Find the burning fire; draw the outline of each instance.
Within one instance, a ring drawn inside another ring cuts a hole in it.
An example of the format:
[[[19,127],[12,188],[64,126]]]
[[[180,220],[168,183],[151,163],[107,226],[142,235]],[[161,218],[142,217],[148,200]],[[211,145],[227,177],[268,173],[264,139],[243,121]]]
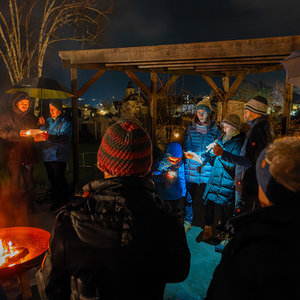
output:
[[[0,239],[0,268],[3,267],[9,267],[13,266],[17,263],[20,263],[26,260],[24,257],[29,253],[28,249],[23,247],[19,247],[14,246],[12,242],[10,241],[6,243]]]

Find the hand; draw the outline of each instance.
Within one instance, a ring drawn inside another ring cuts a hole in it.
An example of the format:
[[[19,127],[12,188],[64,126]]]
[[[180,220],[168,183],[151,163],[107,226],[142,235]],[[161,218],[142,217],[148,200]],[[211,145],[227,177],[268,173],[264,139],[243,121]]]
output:
[[[40,126],[45,124],[45,119],[42,117],[40,117],[38,122],[38,126]]]
[[[26,133],[29,132],[25,130],[21,130],[19,134],[21,138],[22,137],[28,137],[31,135]]]
[[[34,137],[34,141],[37,142],[46,141],[48,139],[49,135],[48,133],[39,133],[41,134],[36,134]]]
[[[222,156],[224,151],[224,150],[217,142],[213,149],[213,153],[217,156]]]
[[[185,157],[188,159],[192,159],[193,157],[193,155],[189,154],[185,154]]]

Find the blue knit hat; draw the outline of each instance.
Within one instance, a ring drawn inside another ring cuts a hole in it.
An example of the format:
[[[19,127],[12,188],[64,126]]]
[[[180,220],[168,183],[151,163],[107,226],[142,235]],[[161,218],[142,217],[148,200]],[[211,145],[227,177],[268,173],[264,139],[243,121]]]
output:
[[[172,142],[171,144],[170,142],[166,148],[165,153],[167,153],[171,155],[171,157],[177,158],[181,158],[183,154],[181,145],[177,142]]]
[[[206,97],[197,104],[195,109],[197,113],[198,110],[202,110],[206,111],[210,116],[212,113],[212,109],[209,98],[207,97]]]

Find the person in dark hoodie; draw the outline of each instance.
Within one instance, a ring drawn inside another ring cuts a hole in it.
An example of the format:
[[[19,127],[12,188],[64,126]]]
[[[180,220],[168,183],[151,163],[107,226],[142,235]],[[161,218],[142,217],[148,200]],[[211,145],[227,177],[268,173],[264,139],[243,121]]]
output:
[[[227,151],[217,144],[214,146],[213,151],[216,156],[221,156],[222,160],[223,160],[236,165],[234,182],[236,191],[235,208],[234,214],[237,215],[241,213],[249,211],[257,207],[260,207],[260,203],[258,197],[258,187],[255,170],[255,164],[259,155],[274,139],[274,134],[273,129],[266,114],[268,107],[268,103],[266,98],[261,96],[257,96],[247,102],[245,106],[245,119],[251,126],[239,155],[234,154]]]
[[[4,149],[5,161],[9,170],[10,180],[10,192],[11,200],[15,208],[22,206],[22,199],[26,198],[27,208],[28,215],[36,212],[34,201],[36,195],[34,190],[35,186],[33,179],[33,170],[34,166],[38,161],[37,154],[32,137],[28,132],[31,129],[38,129],[39,120],[30,110],[30,108],[32,101],[26,92],[18,92],[13,95],[12,102],[12,110],[2,114],[0,118],[0,136],[4,141]],[[25,192],[21,189],[21,176],[24,182]]]
[[[177,142],[170,142],[167,146],[165,151],[161,158],[153,169],[152,176],[157,188],[158,194],[162,200],[170,205],[175,213],[177,212],[180,201],[183,199],[183,203],[186,195],[186,187],[184,169],[184,165],[182,161],[182,156],[183,154],[181,145]]]
[[[50,241],[50,247],[46,254],[41,268],[36,275],[40,295],[42,299],[63,299],[144,300],[162,300],[166,283],[184,281],[188,276],[190,264],[190,252],[188,247],[182,222],[161,199],[155,196],[155,185],[151,178],[147,175],[151,169],[152,161],[152,145],[149,135],[136,123],[130,120],[122,120],[109,127],[103,138],[97,154],[98,168],[104,172],[104,180],[91,182],[83,187],[82,193],[86,198],[73,207],[68,206],[61,210],[57,216],[54,225]]]
[[[300,139],[296,137],[285,137],[274,142],[260,154],[256,164],[257,179],[259,186],[259,199],[262,207],[230,219],[226,227],[231,238],[223,250],[221,262],[216,268],[206,296],[206,300],[224,299],[245,300],[255,299],[259,300],[270,299],[274,300],[291,299],[300,299],[299,283],[300,279],[300,265],[299,254],[300,250],[299,233],[300,187]]]
[[[216,206],[221,212],[221,218],[219,221],[224,225],[232,217],[234,212],[235,198],[234,178],[235,172],[235,165],[222,160],[220,156],[212,156],[214,163],[203,197],[205,201],[205,229],[200,233],[199,237],[202,241],[209,242],[214,241],[214,243],[220,242],[222,239],[214,239],[213,232],[213,226],[215,214],[214,214]],[[239,131],[241,121],[238,115],[234,114],[229,114],[223,119],[222,124],[225,135],[217,142],[222,146],[225,151],[239,155],[245,138],[245,133]]]

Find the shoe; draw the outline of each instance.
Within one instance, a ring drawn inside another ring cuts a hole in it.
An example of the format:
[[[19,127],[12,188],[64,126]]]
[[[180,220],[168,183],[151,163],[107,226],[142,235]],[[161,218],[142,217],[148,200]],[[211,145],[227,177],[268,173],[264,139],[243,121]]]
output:
[[[191,229],[191,223],[188,221],[184,221],[184,226],[186,235]]]
[[[202,238],[205,242],[206,241],[212,239],[212,226],[209,226],[205,225],[204,232]]]

